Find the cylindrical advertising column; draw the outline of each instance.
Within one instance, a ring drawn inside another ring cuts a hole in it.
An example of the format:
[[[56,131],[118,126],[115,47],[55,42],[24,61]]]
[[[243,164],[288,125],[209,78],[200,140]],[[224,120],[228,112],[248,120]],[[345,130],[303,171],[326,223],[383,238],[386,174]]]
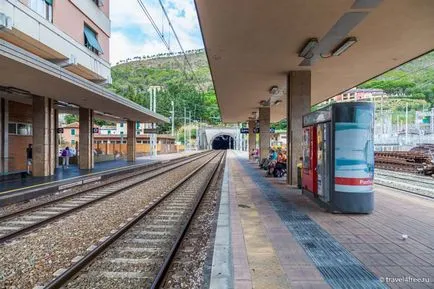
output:
[[[332,171],[334,182],[334,190],[332,191],[331,202],[332,210],[347,213],[368,213],[372,212],[374,207],[373,198],[374,156],[373,132],[374,128],[374,105],[371,103],[358,103],[340,103],[333,105],[332,119],[333,143],[332,151],[334,162],[334,167]]]

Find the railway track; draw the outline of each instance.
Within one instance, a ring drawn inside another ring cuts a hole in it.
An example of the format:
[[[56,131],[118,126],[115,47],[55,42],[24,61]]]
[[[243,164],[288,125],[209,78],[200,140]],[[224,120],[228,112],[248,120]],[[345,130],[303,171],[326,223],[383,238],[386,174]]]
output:
[[[375,184],[385,187],[391,188],[408,193],[430,198],[434,198],[434,181],[430,177],[414,176],[409,174],[401,173],[393,173],[385,171],[376,170],[374,180]]]
[[[203,196],[216,176],[218,169],[222,164],[226,153],[216,153],[209,160],[195,169],[175,185],[173,189],[163,194],[146,207],[138,212],[125,224],[105,238],[84,256],[79,256],[76,261],[71,267],[59,271],[58,277],[43,287],[49,289],[62,288],[157,288],[161,283],[175,253],[200,203]]]
[[[0,216],[0,243],[5,242],[45,225],[69,214],[124,191],[144,182],[148,181],[163,174],[168,173],[173,170],[207,155],[211,153],[209,152],[204,154],[196,155],[192,157],[183,158],[171,163],[162,164],[156,167],[146,168],[124,178],[103,184],[50,201],[32,206],[6,215]]]

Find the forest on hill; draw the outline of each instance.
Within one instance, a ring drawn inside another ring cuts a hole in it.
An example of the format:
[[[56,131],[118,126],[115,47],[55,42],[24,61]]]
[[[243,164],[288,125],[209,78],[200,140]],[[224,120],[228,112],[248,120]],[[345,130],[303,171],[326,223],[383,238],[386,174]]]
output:
[[[163,89],[157,93],[157,112],[165,116],[170,117],[172,108],[171,103],[173,100],[175,111],[175,126],[178,130],[183,124],[184,120],[184,108],[191,113],[193,121],[201,122],[211,124],[218,124],[220,121],[220,115],[210,73],[206,55],[203,50],[192,50],[187,53],[188,60],[191,66],[191,69],[183,55],[160,54],[155,56],[151,56],[137,57],[127,61],[123,61],[112,67],[112,83],[109,88],[116,93],[125,97],[149,109],[150,101],[150,94],[147,90],[152,86],[159,86]],[[159,133],[169,133],[171,128],[171,124],[159,125]]]

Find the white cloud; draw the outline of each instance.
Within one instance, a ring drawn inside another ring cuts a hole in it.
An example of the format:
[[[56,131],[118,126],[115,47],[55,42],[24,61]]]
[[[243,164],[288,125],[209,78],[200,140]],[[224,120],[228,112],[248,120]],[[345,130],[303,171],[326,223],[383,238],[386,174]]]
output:
[[[168,52],[136,0],[113,0],[110,4],[110,13],[112,28],[112,33],[110,43],[110,59],[112,64],[124,59],[140,56]],[[169,0],[163,2],[166,9],[182,45],[185,50],[202,48],[203,44],[200,36],[200,32],[193,0]],[[160,30],[164,29],[165,39],[169,39],[169,25],[164,16],[157,0],[142,0]],[[175,37],[171,33],[170,42],[172,51],[181,51],[175,40]]]

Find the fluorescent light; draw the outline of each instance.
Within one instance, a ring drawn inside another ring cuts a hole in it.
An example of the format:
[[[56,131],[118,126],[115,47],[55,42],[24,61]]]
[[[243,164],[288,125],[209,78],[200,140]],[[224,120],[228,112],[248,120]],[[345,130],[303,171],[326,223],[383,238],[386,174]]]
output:
[[[311,58],[313,55],[312,51],[318,46],[318,39],[316,38],[310,38],[304,47],[299,53],[299,57],[307,58]]]
[[[357,42],[357,38],[355,37],[349,37],[345,39],[338,47],[333,50],[332,55],[334,56],[338,56],[342,54],[344,52],[355,43]]]

